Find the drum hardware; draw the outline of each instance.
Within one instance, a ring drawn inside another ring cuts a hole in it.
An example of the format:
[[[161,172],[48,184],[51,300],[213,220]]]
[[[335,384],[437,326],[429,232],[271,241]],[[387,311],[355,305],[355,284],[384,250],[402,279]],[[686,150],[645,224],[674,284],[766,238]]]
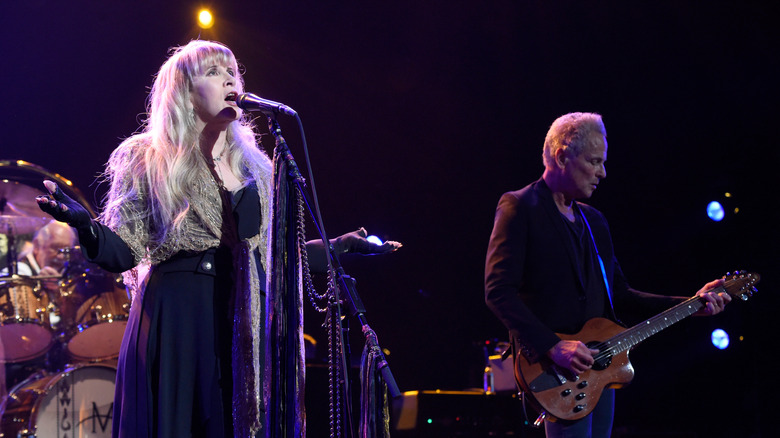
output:
[[[113,322],[114,318],[122,318],[124,315],[116,315],[112,313],[110,308],[107,313],[103,315],[103,306],[99,304],[92,307],[92,312],[94,319],[103,322]],[[125,312],[123,313],[128,313],[130,307],[129,303],[122,303],[120,308]]]

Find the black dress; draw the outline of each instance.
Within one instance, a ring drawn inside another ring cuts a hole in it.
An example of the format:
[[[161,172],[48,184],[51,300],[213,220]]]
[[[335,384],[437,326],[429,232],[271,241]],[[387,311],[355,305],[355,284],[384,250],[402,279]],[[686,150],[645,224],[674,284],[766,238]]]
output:
[[[233,267],[231,249],[225,245],[198,253],[179,253],[152,268],[145,291],[133,301],[119,356],[113,416],[113,437],[118,438],[227,437],[233,436],[231,407],[232,389],[231,347],[232,327],[230,312]],[[233,213],[239,238],[245,239],[258,234],[260,224],[259,197],[255,188],[251,186],[233,194]],[[112,264],[126,259],[126,245],[113,233],[102,226],[101,250],[94,262]],[[261,266],[256,266],[262,289],[265,283],[265,277]],[[122,266],[126,270],[133,266]]]

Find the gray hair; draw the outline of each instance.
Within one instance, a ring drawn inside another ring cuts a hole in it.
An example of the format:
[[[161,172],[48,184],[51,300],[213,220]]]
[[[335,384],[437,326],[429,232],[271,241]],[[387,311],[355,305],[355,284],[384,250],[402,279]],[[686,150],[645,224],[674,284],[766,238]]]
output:
[[[586,140],[594,133],[600,134],[606,137],[606,130],[601,115],[594,113],[590,113],[575,112],[561,116],[554,121],[550,127],[546,136],[542,155],[544,164],[546,168],[551,168],[554,164],[554,158],[558,149],[570,149],[575,155],[579,155],[585,145]]]

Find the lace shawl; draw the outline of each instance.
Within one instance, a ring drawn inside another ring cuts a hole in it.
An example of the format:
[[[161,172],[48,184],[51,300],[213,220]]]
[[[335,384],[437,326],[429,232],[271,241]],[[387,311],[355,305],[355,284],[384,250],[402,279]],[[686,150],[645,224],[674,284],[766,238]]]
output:
[[[124,144],[119,147],[112,158],[111,186],[107,196],[106,208],[101,214],[99,220],[119,235],[132,251],[137,267],[122,274],[133,297],[142,289],[143,276],[139,274],[150,266],[160,263],[180,251],[199,252],[219,246],[221,238],[222,220],[221,200],[217,183],[208,168],[205,160],[201,160],[191,180],[189,207],[179,232],[169,231],[161,243],[154,240],[158,232],[153,221],[152,208],[148,195],[148,183],[146,179],[134,176],[145,172],[131,172],[132,167],[140,166],[149,140],[141,138],[137,141]],[[261,260],[263,268],[267,271],[269,254],[267,250],[271,202],[272,163],[270,159],[261,163],[248,163],[247,169],[257,188],[260,199],[261,219],[259,226],[259,241],[255,246],[266,248],[265,255]]]
[[[190,208],[184,216],[180,233],[168,232],[163,242],[153,242],[155,233],[146,179],[133,177],[146,172],[130,172],[132,168],[142,162],[147,143],[143,139],[121,145],[114,154],[111,163],[111,187],[107,197],[107,209],[102,212],[99,220],[119,235],[132,251],[137,266],[122,274],[133,300],[142,295],[148,269],[180,251],[199,252],[220,246],[222,225],[222,203],[217,184],[204,159],[193,175],[189,202]],[[245,436],[246,430],[256,431],[260,423],[258,409],[260,402],[264,364],[259,364],[261,322],[260,285],[255,271],[257,248],[261,248],[259,261],[267,272],[270,263],[269,232],[273,170],[271,161],[247,164],[248,173],[256,186],[260,200],[261,222],[258,226],[258,234],[239,243],[233,250],[236,267],[233,352],[234,364],[234,383],[233,404],[236,427],[245,428],[238,436]]]

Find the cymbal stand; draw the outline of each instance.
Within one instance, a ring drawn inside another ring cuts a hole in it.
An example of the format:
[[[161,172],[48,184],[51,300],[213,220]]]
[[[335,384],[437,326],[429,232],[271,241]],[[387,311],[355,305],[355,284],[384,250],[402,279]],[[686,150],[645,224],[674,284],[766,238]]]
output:
[[[15,239],[15,231],[11,222],[6,224],[7,228],[6,234],[7,238],[7,253],[8,275],[12,277],[16,275],[18,271],[17,268],[17,255]],[[0,199],[0,215],[4,214],[5,207],[7,203],[7,199]]]

